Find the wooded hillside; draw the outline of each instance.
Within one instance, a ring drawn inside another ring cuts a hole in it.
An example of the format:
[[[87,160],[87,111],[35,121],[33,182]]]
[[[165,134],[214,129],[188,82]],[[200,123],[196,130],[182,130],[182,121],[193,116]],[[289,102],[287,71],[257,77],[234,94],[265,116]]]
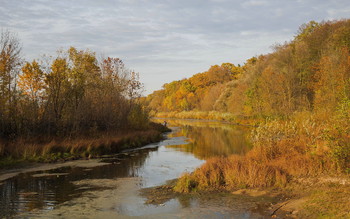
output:
[[[252,131],[250,138],[254,146],[245,158],[228,158],[234,167],[240,159],[246,159],[254,164],[251,172],[260,176],[259,168],[266,168],[272,166],[283,172],[287,180],[293,177],[312,176],[321,174],[350,173],[350,20],[342,20],[318,23],[313,21],[301,26],[297,34],[291,42],[275,46],[272,53],[250,58],[242,67],[231,65],[213,66],[206,72],[197,74],[190,78],[166,84],[163,89],[148,96],[146,100],[150,109],[156,112],[164,111],[169,113],[159,113],[154,115],[184,118],[216,119],[240,122],[249,117],[255,127]],[[219,166],[225,161],[219,159],[213,163]],[[207,169],[203,166],[204,176],[208,176]],[[238,176],[230,173],[227,180]],[[228,182],[222,181],[216,182],[221,186]],[[226,175],[225,170],[219,170],[220,174]],[[248,181],[241,180],[251,186]],[[182,110],[183,112],[168,112]],[[274,183],[279,182],[276,177]],[[265,184],[266,180],[261,179]]]
[[[162,90],[156,91],[147,97],[147,102],[150,109],[157,112],[194,110],[201,111],[208,111],[213,110],[233,113],[237,115],[258,116],[282,116],[289,115],[294,112],[307,111],[322,111],[333,114],[336,110],[349,105],[350,86],[350,20],[342,20],[338,21],[330,21],[319,23],[312,21],[301,26],[296,35],[292,41],[281,45],[276,45],[272,53],[250,58],[242,67],[229,63],[225,63],[220,66],[214,65],[206,72],[196,74],[190,78],[172,82],[164,85]]]

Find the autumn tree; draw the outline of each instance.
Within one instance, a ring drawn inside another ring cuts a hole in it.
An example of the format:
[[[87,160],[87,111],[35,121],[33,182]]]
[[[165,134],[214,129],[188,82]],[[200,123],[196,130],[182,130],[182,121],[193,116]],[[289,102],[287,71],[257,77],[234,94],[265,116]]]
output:
[[[162,92],[157,91],[147,97],[149,106],[153,111],[177,111],[200,110],[213,110],[215,103],[221,94],[225,84],[233,80],[237,80],[242,75],[243,71],[242,67],[229,63],[222,63],[224,64],[211,66],[206,72],[198,73],[187,79],[183,79],[178,81],[174,81],[170,83],[164,84]],[[157,101],[153,101],[153,97],[157,99]],[[155,104],[155,102],[159,103],[161,104]]]
[[[19,75],[18,87],[22,90],[24,94],[30,98],[34,103],[40,103],[43,96],[43,90],[45,86],[44,79],[44,73],[41,68],[37,61],[33,60],[32,63],[28,62],[26,62],[24,66],[22,68],[22,73],[23,74]]]
[[[315,82],[315,88],[316,94],[315,103],[315,107],[317,110],[326,111],[327,113],[331,113],[335,111],[341,102],[344,100],[350,99],[350,55],[349,48],[343,48],[339,53],[331,54],[322,58],[320,62],[319,69],[317,77],[317,82]]]
[[[22,94],[21,98],[19,102],[18,111],[21,117],[27,118],[27,123],[21,125],[22,129],[21,132],[28,133],[33,133],[35,127],[39,121],[42,113],[41,109],[43,104],[45,83],[44,80],[44,73],[41,68],[37,61],[33,60],[32,62],[26,62],[22,69],[22,74],[19,75],[18,86]],[[29,130],[23,130],[26,126]]]
[[[49,140],[53,138],[72,137],[96,134],[102,131],[114,132],[129,129],[135,130],[140,129],[144,130],[149,128],[148,112],[141,104],[140,99],[143,88],[139,78],[139,74],[126,68],[121,60],[117,58],[109,58],[99,61],[96,57],[95,53],[89,50],[79,50],[73,47],[58,51],[56,56],[30,62],[25,62],[23,66],[20,54],[21,48],[16,37],[7,30],[1,33],[0,44],[0,142],[15,139],[19,137],[24,139],[34,137],[40,139]],[[4,151],[0,151],[1,156]]]
[[[1,133],[8,132],[15,132],[17,124],[16,123],[16,95],[17,95],[16,91],[17,79],[22,61],[21,56],[21,47],[19,41],[15,35],[9,31],[2,31],[0,38],[0,125]]]
[[[45,81],[47,86],[46,90],[47,96],[47,110],[48,119],[50,122],[53,115],[53,120],[56,124],[60,124],[62,117],[64,108],[67,103],[70,103],[67,100],[69,93],[69,89],[70,83],[68,79],[68,75],[70,70],[66,58],[61,57],[57,57],[53,62],[51,66],[51,72],[47,76]]]
[[[118,58],[113,58],[109,57],[103,60],[100,64],[101,74],[101,89],[95,91],[95,93],[90,95],[91,99],[96,107],[96,109],[101,117],[100,116],[100,121],[105,124],[106,128],[115,127],[120,127],[127,124],[128,108],[128,102],[125,97],[127,88],[127,77],[128,71],[125,66],[122,60]],[[99,101],[99,104],[95,104],[96,101]],[[94,117],[97,115],[90,115]]]

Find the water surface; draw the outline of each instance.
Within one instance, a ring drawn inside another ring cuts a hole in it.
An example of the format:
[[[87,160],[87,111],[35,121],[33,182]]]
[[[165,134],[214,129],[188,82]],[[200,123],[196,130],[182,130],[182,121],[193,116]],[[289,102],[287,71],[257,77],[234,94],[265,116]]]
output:
[[[241,218],[261,218],[260,214],[254,213],[249,210],[252,204],[226,197],[223,204],[223,197],[206,199],[191,197],[184,199],[175,198],[161,205],[145,204],[146,199],[138,194],[140,189],[164,184],[168,180],[176,178],[185,172],[190,172],[204,163],[206,159],[215,156],[227,156],[231,154],[245,154],[250,148],[250,143],[246,140],[250,128],[216,122],[187,120],[167,120],[168,126],[174,127],[172,132],[167,139],[158,143],[147,145],[141,149],[126,151],[120,154],[100,160],[98,165],[70,165],[57,168],[53,167],[36,171],[21,171],[15,176],[4,181],[0,182],[0,217],[39,217],[62,218],[71,217],[90,218],[127,218],[131,217],[152,218],[230,218],[234,217]],[[75,161],[79,162],[98,162],[94,161]],[[161,123],[165,120],[157,120]]]

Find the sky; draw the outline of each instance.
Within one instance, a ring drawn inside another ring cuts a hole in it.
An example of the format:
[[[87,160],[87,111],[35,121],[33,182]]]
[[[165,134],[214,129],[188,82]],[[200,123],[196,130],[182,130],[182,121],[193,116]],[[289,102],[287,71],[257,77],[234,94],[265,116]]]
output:
[[[0,29],[16,33],[23,47],[23,55],[26,60],[39,59],[43,54],[50,55],[55,55],[58,49],[68,49],[71,45],[81,50],[88,49],[95,51],[98,57],[116,57],[122,59],[129,69],[139,72],[141,81],[145,84],[145,95],[161,88],[164,83],[190,77],[194,74],[205,71],[213,65],[228,62],[235,64],[242,64],[248,59],[254,56],[271,52],[274,45],[283,43],[292,40],[301,25],[312,20],[319,22],[346,18],[350,18],[350,0],[345,0],[0,0]]]

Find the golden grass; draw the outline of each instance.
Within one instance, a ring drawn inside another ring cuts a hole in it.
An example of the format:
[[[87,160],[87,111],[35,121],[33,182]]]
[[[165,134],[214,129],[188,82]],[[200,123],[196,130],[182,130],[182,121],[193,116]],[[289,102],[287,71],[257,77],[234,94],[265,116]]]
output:
[[[225,189],[230,190],[240,188],[251,188],[260,187],[279,186],[283,186],[289,181],[289,174],[281,168],[275,165],[260,162],[248,156],[231,155],[231,156],[223,158],[212,158],[199,168],[195,170],[192,174],[188,174],[181,177],[177,185],[174,189],[178,192],[190,192],[194,190],[210,190]],[[183,183],[183,180],[191,183]]]
[[[11,157],[13,159],[28,160],[48,162],[60,160],[65,160],[82,158],[87,157],[93,157],[105,154],[116,153],[124,149],[138,147],[153,142],[159,141],[162,137],[161,133],[166,130],[161,130],[162,126],[154,125],[149,130],[141,131],[123,131],[107,133],[100,133],[100,135],[84,136],[71,139],[65,138],[45,139],[45,141],[36,139],[18,139],[12,142],[8,142],[0,145],[1,154],[0,154],[3,159]]]
[[[235,124],[247,125],[252,126],[256,126],[256,125],[264,122],[263,118],[257,117],[240,116],[232,113],[215,111],[182,111],[180,112],[174,111],[170,112],[162,112],[152,113],[152,116],[158,118],[166,118],[187,119],[209,120],[211,120],[227,122]]]
[[[235,122],[236,118],[235,114],[225,112],[211,111],[183,111],[179,112],[173,111],[175,112],[159,112],[155,114],[155,117],[164,118],[169,118],[188,119],[198,119],[211,120],[224,121],[231,122]]]
[[[337,174],[346,172],[348,170],[343,166],[349,166],[349,160],[346,160],[349,155],[342,155],[343,162],[339,162],[339,158],[335,158],[338,152],[333,144],[343,142],[338,139],[331,138],[323,131],[331,125],[325,121],[319,122],[318,120],[307,115],[302,114],[300,115],[295,115],[295,119],[287,121],[281,120],[268,120],[253,130],[251,137],[254,147],[246,155],[232,155],[228,157],[222,157],[209,159],[206,163],[192,173],[184,176],[185,180],[181,178],[174,190],[180,192],[189,192],[195,190],[227,189],[267,187],[275,186],[280,187],[284,187],[293,177],[301,177],[318,176],[324,174]],[[347,147],[347,143],[338,147]]]

